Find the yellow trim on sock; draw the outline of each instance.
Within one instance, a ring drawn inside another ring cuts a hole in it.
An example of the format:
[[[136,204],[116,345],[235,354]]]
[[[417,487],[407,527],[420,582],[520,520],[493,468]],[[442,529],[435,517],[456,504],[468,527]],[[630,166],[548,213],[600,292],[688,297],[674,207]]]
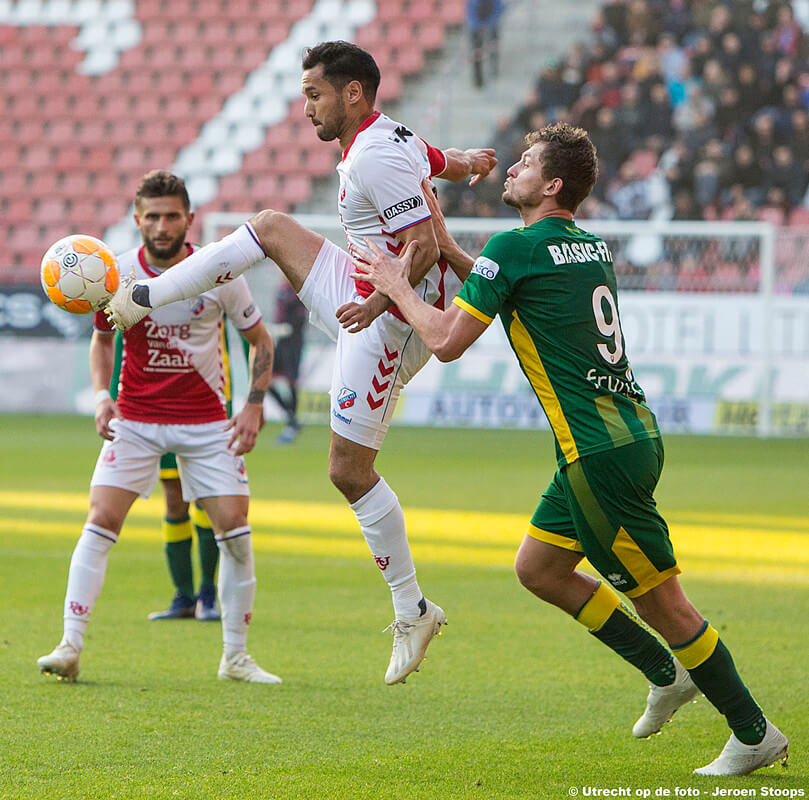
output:
[[[160,480],[166,480],[179,479],[179,472],[177,468],[169,468],[161,469],[159,474]]]
[[[209,518],[206,512],[195,504],[192,504],[189,509],[190,518],[193,525],[198,527],[212,529],[212,526]]]
[[[537,527],[529,523],[528,535],[537,540],[568,550],[579,552],[584,552],[581,544],[575,539],[557,534]]]
[[[602,582],[591,597],[574,618],[590,631],[597,631],[603,626],[612,614],[621,604],[620,598],[609,586]]]
[[[719,633],[709,624],[704,633],[694,642],[682,648],[672,648],[674,655],[687,670],[693,669],[704,663],[714,652],[719,639]]]
[[[171,543],[187,540],[192,538],[193,530],[189,519],[179,522],[170,521],[164,519],[162,525],[161,530],[165,541]]]

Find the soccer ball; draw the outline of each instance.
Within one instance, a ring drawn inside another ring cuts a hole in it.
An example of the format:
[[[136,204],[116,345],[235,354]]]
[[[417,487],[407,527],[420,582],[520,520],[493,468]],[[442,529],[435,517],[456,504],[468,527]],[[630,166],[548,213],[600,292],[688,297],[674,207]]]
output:
[[[75,234],[60,239],[51,246],[43,257],[41,265],[41,281],[43,289],[51,301],[60,308],[75,314],[83,314],[102,309],[115,292],[119,283],[119,271],[116,259],[109,247],[102,241],[89,235]]]

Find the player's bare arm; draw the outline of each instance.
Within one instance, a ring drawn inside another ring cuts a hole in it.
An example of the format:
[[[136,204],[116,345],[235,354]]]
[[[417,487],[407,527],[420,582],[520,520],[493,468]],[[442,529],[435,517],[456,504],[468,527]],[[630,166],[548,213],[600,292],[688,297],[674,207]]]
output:
[[[247,398],[244,408],[230,419],[225,428],[232,432],[228,445],[236,455],[242,455],[251,451],[255,445],[258,434],[264,424],[263,409],[263,399],[271,381],[274,349],[273,341],[263,323],[261,322],[240,333],[250,343],[250,364],[249,387]]]
[[[112,440],[114,435],[110,427],[110,421],[119,415],[117,405],[108,392],[114,364],[114,333],[94,331],[91,340],[89,354],[89,362],[91,377],[97,400],[95,414],[95,423],[98,434],[105,439]]]
[[[421,183],[427,205],[431,213],[433,228],[442,259],[444,258],[461,281],[465,281],[469,275],[474,264],[474,258],[461,248],[449,232],[437,197],[433,190],[430,182],[426,180]]]
[[[435,177],[455,182],[461,181],[471,176],[470,186],[474,186],[481,180],[486,177],[497,164],[494,148],[477,148],[465,150],[461,150],[454,148],[443,149],[447,162],[445,169]]]
[[[356,262],[358,270],[351,276],[368,281],[390,298],[397,305],[407,321],[427,346],[441,361],[446,362],[458,359],[488,326],[455,304],[444,312],[421,299],[410,284],[408,277],[415,244],[409,244],[400,258],[389,257],[371,241],[366,239],[369,250],[361,255],[367,263]]]
[[[439,258],[439,249],[431,221],[428,219],[395,234],[405,247],[409,247],[412,242],[416,243],[417,249],[413,255],[410,269],[409,280],[410,286],[415,286],[422,280]],[[391,305],[391,300],[376,289],[363,303],[348,303],[338,308],[336,312],[337,317],[343,327],[354,333],[366,328]]]

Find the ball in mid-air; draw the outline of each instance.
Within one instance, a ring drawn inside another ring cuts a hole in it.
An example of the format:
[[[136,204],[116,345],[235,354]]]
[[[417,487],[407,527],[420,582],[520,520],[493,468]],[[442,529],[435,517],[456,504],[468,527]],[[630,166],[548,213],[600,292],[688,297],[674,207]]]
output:
[[[99,239],[85,234],[75,234],[60,239],[51,246],[43,257],[41,265],[41,281],[43,289],[51,301],[59,307],[71,313],[84,314],[103,308],[115,292],[119,282],[119,272],[116,259],[109,247]]]

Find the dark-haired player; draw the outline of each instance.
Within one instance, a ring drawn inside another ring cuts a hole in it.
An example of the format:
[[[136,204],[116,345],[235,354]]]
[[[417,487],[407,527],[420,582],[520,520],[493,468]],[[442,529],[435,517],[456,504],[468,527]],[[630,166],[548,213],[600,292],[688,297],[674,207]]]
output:
[[[472,175],[472,184],[489,173],[496,163],[493,150],[440,150],[429,145],[407,127],[373,108],[380,75],[372,55],[352,44],[340,41],[322,43],[304,53],[302,83],[305,113],[322,141],[338,140],[342,149],[338,212],[347,237],[349,254],[282,213],[266,210],[217,243],[209,245],[160,278],[123,285],[107,309],[116,327],[126,329],[155,308],[196,294],[237,275],[267,256],[277,264],[309,310],[311,320],[338,342],[331,387],[331,440],[328,475],[350,504],[375,561],[391,589],[395,615],[393,652],[384,680],[389,684],[401,682],[420,664],[428,644],[446,620],[442,609],[424,597],[417,581],[399,498],[373,468],[402,388],[430,358],[430,351],[389,301],[366,282],[351,280],[352,254],[367,236],[393,254],[410,244],[418,244],[409,279],[424,300],[442,310],[459,286],[452,273],[442,263],[420,182],[433,175],[458,182]]]
[[[185,501],[197,501],[211,520],[221,554],[219,592],[222,609],[223,652],[218,669],[218,678],[268,684],[281,683],[280,678],[261,669],[246,651],[247,630],[252,615],[256,584],[251,536],[248,520],[249,488],[242,455],[252,449],[263,421],[262,402],[271,376],[273,344],[242,277],[232,283],[153,311],[124,335],[124,357],[117,401],[113,401],[108,391],[114,360],[114,335],[104,314],[98,313],[90,350],[90,371],[96,393],[96,427],[104,441],[91,482],[89,514],[71,559],[64,605],[64,635],[57,648],[37,661],[41,672],[69,680],[77,678],[85,630],[103,584],[109,552],[116,541],[131,506],[139,495],[148,496],[157,480],[161,456],[170,451],[176,454]],[[185,241],[193,216],[183,180],[167,172],[154,170],[142,179],[135,198],[135,220],[148,247],[136,248],[118,258],[123,275],[132,270],[142,278],[172,271],[194,248]],[[251,344],[250,385],[246,406],[228,421],[224,394],[225,372],[220,343],[221,330],[225,313]]]
[[[787,757],[788,739],[766,719],[737,672],[730,654],[716,631],[688,600],[677,579],[679,572],[665,522],[656,509],[653,495],[664,461],[658,425],[631,370],[620,325],[612,255],[605,241],[577,227],[572,215],[593,187],[598,173],[595,149],[585,131],[560,122],[529,135],[520,161],[509,168],[502,200],[519,211],[525,226],[492,237],[476,261],[461,250],[442,226],[436,205],[434,215],[441,252],[467,280],[446,313],[427,304],[408,285],[410,249],[397,261],[368,240],[374,253],[357,270],[394,301],[422,339],[443,362],[459,358],[499,314],[512,348],[549,420],[555,436],[558,469],[535,512],[514,564],[521,583],[538,597],[566,611],[597,638],[645,674],[651,684],[646,710],[632,730],[641,739],[659,731],[677,709],[701,691],[726,719],[732,733],[723,751],[712,763],[695,771],[705,775],[735,775],[748,773]],[[624,605],[614,588],[630,598],[639,616],[661,634],[672,650],[665,648]],[[605,580],[601,582],[575,569],[585,555]]]

